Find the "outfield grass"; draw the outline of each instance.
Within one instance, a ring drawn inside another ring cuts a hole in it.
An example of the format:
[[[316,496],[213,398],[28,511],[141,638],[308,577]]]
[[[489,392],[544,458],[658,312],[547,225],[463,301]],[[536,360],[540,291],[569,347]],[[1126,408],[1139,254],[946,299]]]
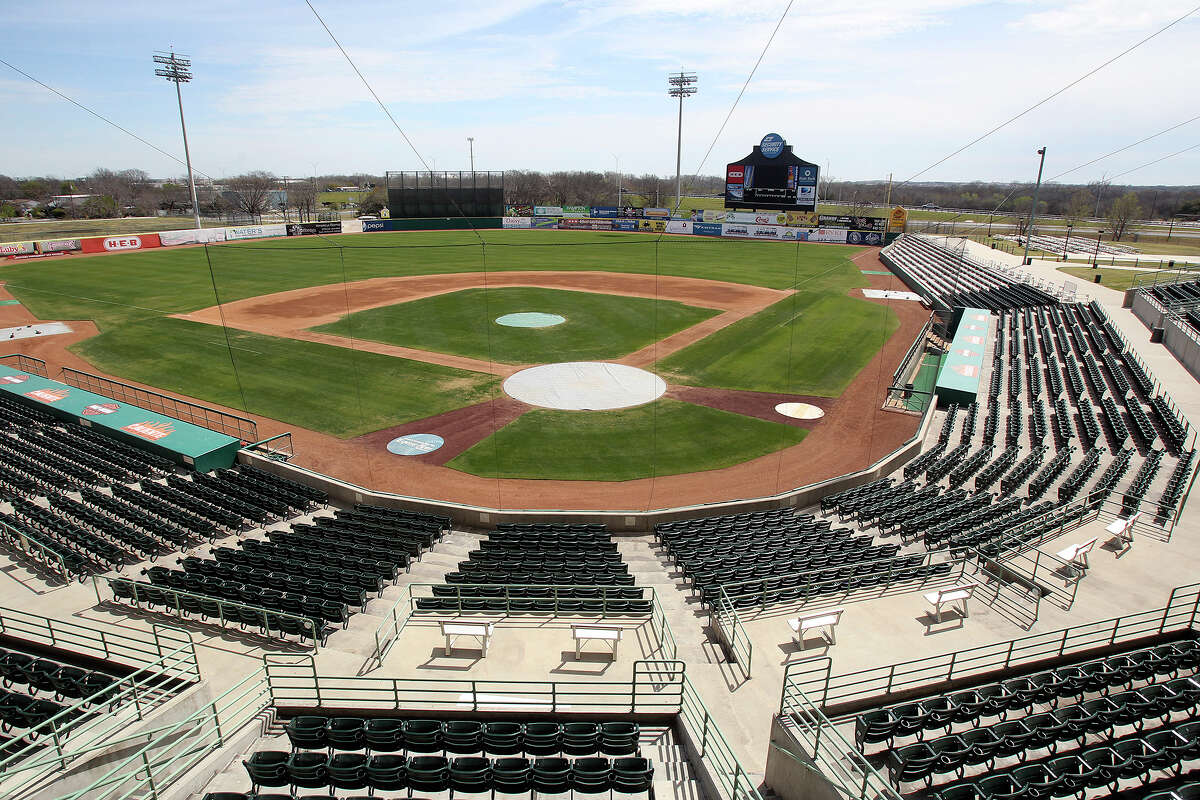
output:
[[[900,325],[895,313],[885,306],[830,292],[802,291],[796,295],[721,330],[658,363],[660,372],[675,382],[699,386],[837,397]]]
[[[671,301],[549,289],[515,287],[465,290],[358,312],[313,330],[403,346],[512,364],[542,363],[552,361],[616,359],[718,314],[718,310],[698,308]],[[503,326],[493,320],[500,316],[525,311],[538,311],[563,315],[567,321],[547,328],[519,328]]]
[[[534,410],[449,461],[447,466],[480,476],[505,478],[620,481],[727,467],[801,442],[808,432],[803,429],[664,398],[638,408],[600,412]]]
[[[355,436],[487,400],[497,388],[498,379],[489,375],[344,348],[230,330],[228,348],[222,328],[177,319],[155,318],[119,327],[75,345],[75,352],[104,371],[161,388],[256,413],[287,423],[343,437]]]

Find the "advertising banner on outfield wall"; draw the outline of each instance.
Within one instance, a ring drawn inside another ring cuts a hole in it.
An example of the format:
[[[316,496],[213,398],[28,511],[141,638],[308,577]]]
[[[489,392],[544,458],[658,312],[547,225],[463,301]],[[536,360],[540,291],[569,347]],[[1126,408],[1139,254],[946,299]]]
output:
[[[342,223],[339,221],[324,221],[326,222],[304,223],[292,223],[286,225],[286,235],[291,236],[314,235],[322,235],[337,234],[342,232]]]
[[[740,212],[733,211],[725,213],[724,222],[748,225],[782,225],[786,223],[786,214],[779,212]]]
[[[564,209],[560,206],[534,206],[534,216],[539,217],[559,217],[564,215]]]
[[[884,233],[873,231],[849,231],[846,238],[847,244],[859,244],[873,246],[881,246],[883,242]]]
[[[126,235],[86,238],[81,241],[81,249],[86,253],[121,252],[161,247],[159,236],[156,232],[152,234]]]
[[[713,222],[692,222],[692,233],[695,235],[718,236],[722,236],[722,227],[721,223]]]
[[[589,206],[563,206],[562,211],[563,215],[577,218],[590,216],[591,210]]]
[[[702,211],[702,220],[705,222],[722,222],[726,220],[728,212],[722,209],[706,209]]]
[[[671,214],[670,209],[662,208],[645,208],[643,211],[643,216],[647,218],[661,219],[665,219],[669,218]]]
[[[722,231],[721,235],[725,237],[748,238],[751,236],[750,227],[739,223],[730,223],[726,222],[721,224]]]
[[[232,240],[266,238],[286,236],[287,232],[285,224],[269,224],[265,225],[233,227],[225,228],[226,240]]]
[[[667,222],[666,232],[678,234],[693,234],[693,222],[689,220],[671,220]]]
[[[159,232],[160,241],[163,246],[174,246],[188,244],[219,242],[226,241],[225,228],[210,228],[208,229],[194,229]]]
[[[640,231],[644,231],[663,232],[666,227],[666,220],[659,220],[643,219],[638,222]]]
[[[557,227],[558,219],[553,217],[533,217],[531,227],[539,229],[553,229]]]
[[[363,232],[380,232],[388,230],[392,230],[387,220],[364,220],[362,223],[362,228]]]
[[[513,204],[515,205],[505,205],[505,216],[516,217],[530,217],[534,216],[534,205]]]
[[[39,242],[37,244],[38,252],[45,254],[80,250],[82,246],[80,239],[59,239]]]
[[[819,227],[838,227],[856,230],[885,232],[887,228],[887,217],[854,216],[846,215],[827,215],[823,214],[819,216]]]
[[[606,219],[580,218],[570,218],[564,217],[559,222],[559,229],[584,230],[612,230],[612,220]]]
[[[506,216],[502,218],[502,227],[508,229],[513,229],[530,228],[532,221],[530,217],[522,216]]]
[[[621,218],[613,221],[613,229],[620,231],[637,231],[639,227],[639,221],[635,219],[629,219]]]
[[[620,212],[620,216],[626,218],[641,218],[645,216],[644,209],[639,207],[626,206],[621,208]]]
[[[619,217],[621,209],[618,207],[593,207],[592,212],[592,217],[607,218]]]
[[[785,212],[785,225],[792,227],[804,227],[815,228],[820,226],[819,215],[814,212],[792,211]]]
[[[359,233],[363,232],[363,220],[353,219],[355,220],[343,220],[341,223],[341,233]]]
[[[36,253],[35,242],[9,242],[7,243],[0,243],[0,256],[24,255]]]
[[[819,228],[810,230],[800,229],[797,230],[797,239],[801,241],[828,243],[845,243],[849,232],[843,228]]]

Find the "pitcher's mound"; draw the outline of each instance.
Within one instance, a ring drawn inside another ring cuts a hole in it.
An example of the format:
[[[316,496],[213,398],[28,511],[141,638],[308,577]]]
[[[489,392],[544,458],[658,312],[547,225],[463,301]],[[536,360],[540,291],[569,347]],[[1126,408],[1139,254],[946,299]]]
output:
[[[652,373],[635,367],[609,362],[563,362],[534,367],[519,371],[504,381],[503,388],[508,395],[530,405],[561,410],[605,410],[631,407],[651,402],[666,392],[666,382]]]

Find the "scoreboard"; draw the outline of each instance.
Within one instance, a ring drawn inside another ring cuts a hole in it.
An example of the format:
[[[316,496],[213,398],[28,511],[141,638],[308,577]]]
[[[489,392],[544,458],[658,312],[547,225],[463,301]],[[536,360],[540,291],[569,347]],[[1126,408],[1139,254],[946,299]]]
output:
[[[725,208],[738,208],[816,211],[819,170],[818,165],[804,161],[793,154],[792,149],[778,134],[767,134],[750,154],[737,162],[728,164],[726,170]]]

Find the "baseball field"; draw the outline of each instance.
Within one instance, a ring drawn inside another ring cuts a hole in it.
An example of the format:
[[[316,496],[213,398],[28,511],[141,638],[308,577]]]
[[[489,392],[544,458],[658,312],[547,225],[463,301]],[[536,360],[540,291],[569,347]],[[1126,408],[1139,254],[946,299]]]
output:
[[[813,431],[835,422],[837,402],[902,325],[897,304],[864,299],[859,289],[882,285],[873,252],[837,245],[776,243],[615,233],[486,230],[307,237],[17,263],[4,269],[7,290],[38,320],[94,321],[96,333],[71,343],[68,353],[95,371],[215,405],[360,449],[373,472],[435,466],[444,474],[506,479],[611,482],[724,469],[799,445]],[[646,370],[666,381],[666,393],[649,403],[603,411],[538,408],[505,394],[504,379],[532,365],[571,361],[617,362]],[[407,458],[386,451],[388,441],[411,432],[434,434],[446,443],[435,451]],[[803,402],[829,412],[824,419],[794,419],[774,412],[776,402]],[[532,312],[562,319],[549,327],[511,327],[496,320]],[[895,363],[873,377],[886,382]]]

